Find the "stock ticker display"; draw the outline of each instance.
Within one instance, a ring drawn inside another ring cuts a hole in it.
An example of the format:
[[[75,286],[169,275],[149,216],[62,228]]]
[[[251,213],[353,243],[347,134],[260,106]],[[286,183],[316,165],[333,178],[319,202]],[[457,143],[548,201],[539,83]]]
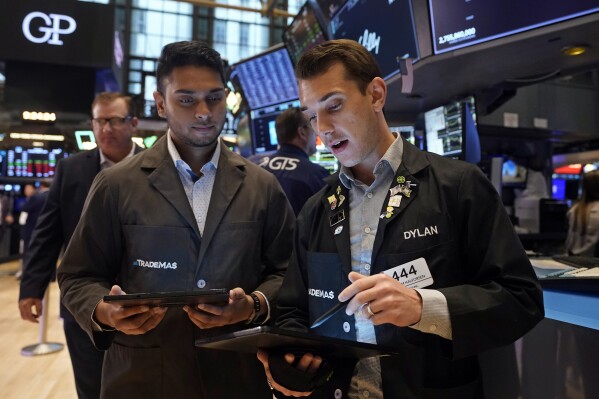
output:
[[[68,156],[62,149],[54,149],[50,150],[42,148],[28,148],[16,147],[10,149],[0,150],[1,168],[1,174],[5,177],[20,177],[43,178],[53,177],[55,173],[57,161]]]
[[[589,14],[599,11],[599,6],[596,1],[582,0],[555,1],[537,0],[468,0],[429,0],[431,24],[433,35],[434,53],[441,53],[503,37]]]

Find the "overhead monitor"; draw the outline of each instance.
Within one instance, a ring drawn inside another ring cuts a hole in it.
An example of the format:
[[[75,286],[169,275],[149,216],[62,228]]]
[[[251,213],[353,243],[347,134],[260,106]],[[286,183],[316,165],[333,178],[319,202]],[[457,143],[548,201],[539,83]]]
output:
[[[400,72],[398,59],[409,58],[415,60],[419,58],[411,4],[411,0],[396,0],[391,2],[378,0],[349,0],[335,15],[330,23],[331,33],[335,39],[351,39],[359,42],[371,52],[377,61],[384,79],[388,79]]]
[[[342,5],[346,3],[347,0],[316,0],[316,2],[320,8],[322,12],[324,17],[330,20],[337,12]]]
[[[324,32],[317,19],[314,10],[307,1],[300,10],[290,25],[283,31],[282,39],[288,50],[294,64],[296,64],[301,56],[305,51],[310,49],[325,41],[326,39]]]
[[[252,147],[254,153],[262,153],[277,150],[278,143],[275,126],[276,117],[288,108],[296,107],[300,106],[299,100],[295,100],[287,102],[268,106],[263,108],[252,110],[250,113],[250,129],[252,136]]]
[[[243,92],[242,96],[248,104],[249,108],[253,110],[298,99],[298,90],[291,60],[288,51],[282,43],[269,49],[262,53],[233,65],[230,75],[230,81],[238,80]]]
[[[557,1],[535,0],[507,0],[475,1],[453,0],[429,0],[430,14],[434,51],[436,54],[446,52],[548,25],[589,14],[599,12],[599,4],[592,0],[567,0]]]
[[[424,113],[425,131],[425,139],[427,151],[448,157],[465,160],[469,162],[476,163],[480,162],[480,145],[478,137],[478,132],[476,128],[476,111],[474,101],[474,97],[470,96],[462,100],[452,102],[446,105],[435,108]]]

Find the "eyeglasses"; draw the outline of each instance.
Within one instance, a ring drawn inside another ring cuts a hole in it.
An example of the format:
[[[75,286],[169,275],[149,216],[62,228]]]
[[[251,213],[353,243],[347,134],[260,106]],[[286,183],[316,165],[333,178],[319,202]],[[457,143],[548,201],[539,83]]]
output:
[[[107,123],[113,128],[117,128],[121,127],[127,122],[131,120],[132,118],[131,116],[127,116],[123,118],[119,117],[107,118],[92,118],[92,123],[96,126],[103,128],[106,124]]]

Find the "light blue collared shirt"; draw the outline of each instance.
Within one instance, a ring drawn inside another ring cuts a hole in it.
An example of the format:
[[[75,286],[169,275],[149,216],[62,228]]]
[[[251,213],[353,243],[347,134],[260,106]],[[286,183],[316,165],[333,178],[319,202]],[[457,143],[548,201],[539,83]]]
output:
[[[201,236],[203,234],[211,196],[217,171],[219,159],[220,159],[221,145],[220,139],[217,140],[217,144],[212,157],[201,169],[201,177],[196,175],[185,161],[181,157],[171,138],[170,128],[167,134],[167,143],[168,151],[173,161],[178,172],[186,194],[195,217]]]

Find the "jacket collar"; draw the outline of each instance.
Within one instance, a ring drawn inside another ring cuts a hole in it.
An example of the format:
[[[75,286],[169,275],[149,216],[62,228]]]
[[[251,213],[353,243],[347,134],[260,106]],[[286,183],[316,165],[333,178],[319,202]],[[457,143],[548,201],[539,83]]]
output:
[[[201,262],[212,239],[225,213],[241,185],[246,175],[245,164],[242,158],[231,152],[221,141],[218,170],[214,184],[203,237],[200,234],[195,217],[193,213],[176,168],[168,152],[166,137],[162,136],[151,149],[146,150],[140,168],[151,170],[147,178],[150,182],[173,207],[193,230],[198,239],[202,241],[200,249],[199,262]]]
[[[419,150],[411,144],[404,140],[402,161],[394,176],[381,209],[379,223],[372,253],[374,259],[382,244],[386,226],[394,221],[414,200],[418,193],[419,181],[415,176],[430,164],[424,152]],[[351,271],[351,256],[349,222],[350,215],[349,208],[349,191],[339,179],[339,172],[324,179],[328,186],[320,203],[324,208],[330,231],[333,237],[346,272]]]

